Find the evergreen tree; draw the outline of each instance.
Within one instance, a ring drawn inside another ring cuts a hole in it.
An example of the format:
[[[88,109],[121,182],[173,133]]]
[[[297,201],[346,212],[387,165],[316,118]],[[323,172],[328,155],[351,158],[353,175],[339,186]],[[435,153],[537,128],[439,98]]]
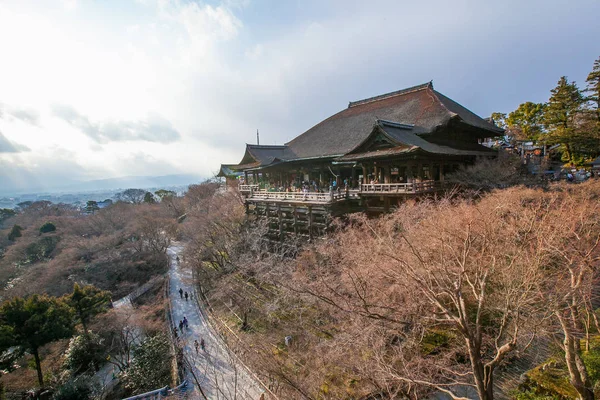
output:
[[[44,295],[33,295],[26,298],[14,298],[3,303],[0,307],[0,352],[14,346],[20,346],[32,353],[34,357],[40,386],[44,385],[40,359],[38,351],[40,347],[57,340],[70,337],[73,332],[73,310],[62,300]]]
[[[545,105],[541,103],[526,102],[519,105],[519,107],[514,111],[510,113],[506,119],[506,124],[512,136],[522,140],[537,140],[543,132],[543,127],[542,123]]]
[[[8,240],[13,241],[17,240],[15,239],[22,236],[22,233],[21,233],[23,229],[20,225],[17,225],[15,224],[9,233],[8,238]]]
[[[150,192],[146,192],[144,198],[144,203],[153,204],[156,202],[156,201],[153,194]]]
[[[586,112],[585,125],[589,135],[590,148],[589,152],[594,158],[600,154],[600,56],[594,63],[592,71],[589,74],[586,80],[587,85],[585,91],[586,95]]]
[[[589,103],[591,109],[595,115],[594,115],[596,123],[600,124],[600,56],[594,63],[592,71],[589,74],[586,80],[587,85],[585,91],[587,95],[586,99]]]
[[[96,315],[105,311],[111,299],[110,293],[99,289],[91,285],[81,286],[75,283],[72,294],[66,297],[66,301],[71,305],[75,312],[76,317],[82,324],[86,337],[88,334],[88,324],[91,318]]]
[[[163,386],[168,385],[170,380],[170,347],[168,339],[162,334],[154,336],[147,337],[137,346],[133,349],[133,360],[130,366],[121,377],[126,388],[133,392],[141,392],[151,390]]]
[[[52,232],[56,231],[56,227],[54,223],[50,222],[46,222],[41,226],[39,230],[41,234],[46,233]]]
[[[100,208],[98,205],[97,201],[92,200],[88,200],[86,204],[85,211],[88,213],[92,213],[92,214],[101,209]]]
[[[551,96],[545,109],[543,121],[548,132],[548,139],[552,142],[562,144],[564,153],[562,158],[570,164],[575,164],[577,156],[578,144],[577,118],[581,113],[583,101],[583,97],[575,82],[568,82],[567,78],[564,76],[559,79],[557,86],[551,92]]]

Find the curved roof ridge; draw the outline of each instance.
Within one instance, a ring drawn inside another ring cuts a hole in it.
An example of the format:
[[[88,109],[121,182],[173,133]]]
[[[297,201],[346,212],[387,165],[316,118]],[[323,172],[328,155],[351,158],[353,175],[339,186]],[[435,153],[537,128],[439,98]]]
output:
[[[443,94],[432,89],[433,93],[443,107],[453,116],[458,116],[461,120],[470,125],[498,133],[504,132],[504,129],[499,127],[474,113],[474,112],[451,99]]]
[[[408,124],[395,121],[387,120],[378,118],[376,122],[380,125],[384,125],[405,129],[413,129],[415,126],[415,124]]]
[[[284,144],[282,145],[266,145],[252,144],[246,143],[247,148],[248,147],[255,148],[284,148],[288,146]]]
[[[421,90],[428,88],[433,88],[433,84],[431,80],[430,82],[403,89],[372,97],[360,100],[354,101],[349,102],[348,108],[381,100],[413,92]]]

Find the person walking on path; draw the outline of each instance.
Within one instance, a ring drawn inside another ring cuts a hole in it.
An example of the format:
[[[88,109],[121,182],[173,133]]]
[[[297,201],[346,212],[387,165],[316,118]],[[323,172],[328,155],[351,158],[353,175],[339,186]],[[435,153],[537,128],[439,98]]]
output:
[[[179,290],[180,297],[183,298],[183,290],[181,287]]]
[[[183,334],[183,331],[184,325],[183,321],[180,320],[179,324],[179,328],[182,334]]]
[[[197,355],[199,352],[199,344],[197,340],[197,338],[194,342],[194,345],[196,352]]]
[[[183,323],[186,329],[190,328],[189,327],[189,322],[185,316],[184,315],[183,322]]]
[[[206,351],[205,346],[205,342],[203,338],[201,338],[200,342],[200,346],[203,351]]]
[[[188,301],[188,293],[186,290],[185,295],[185,300]]]
[[[173,329],[173,334],[175,339],[177,340],[178,338],[177,327],[174,326]]]

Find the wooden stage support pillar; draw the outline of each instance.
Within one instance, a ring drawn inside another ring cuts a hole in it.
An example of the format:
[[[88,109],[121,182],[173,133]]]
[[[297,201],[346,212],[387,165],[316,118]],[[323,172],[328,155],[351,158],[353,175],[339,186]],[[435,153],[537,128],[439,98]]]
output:
[[[296,235],[298,234],[298,230],[297,223],[298,222],[297,215],[297,206],[294,205],[293,210],[293,214],[294,234]]]
[[[279,238],[282,243],[284,238],[283,227],[283,221],[281,208],[281,204],[279,202],[277,205],[277,210],[279,226]]]
[[[311,240],[313,239],[312,224],[313,217],[312,214],[312,206],[309,205],[307,208],[308,208],[308,227],[309,239]]]

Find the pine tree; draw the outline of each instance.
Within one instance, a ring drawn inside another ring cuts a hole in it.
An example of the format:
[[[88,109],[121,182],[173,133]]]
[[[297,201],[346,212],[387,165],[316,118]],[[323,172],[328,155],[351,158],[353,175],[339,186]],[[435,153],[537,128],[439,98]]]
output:
[[[86,212],[92,214],[101,209],[100,208],[98,205],[97,201],[92,200],[88,200],[90,201],[87,201],[85,209]]]
[[[72,294],[67,296],[66,300],[73,308],[77,317],[82,324],[85,335],[88,335],[88,323],[92,317],[105,311],[111,299],[109,292],[101,290],[91,285],[87,285],[83,287],[75,283]]]
[[[557,86],[551,90],[551,96],[547,104],[543,120],[548,132],[548,137],[551,142],[560,143],[563,147],[564,154],[563,157],[569,164],[575,164],[578,138],[578,132],[576,128],[577,118],[581,113],[583,102],[583,97],[575,82],[568,82],[567,78],[563,75],[558,82]]]
[[[585,98],[589,103],[590,107],[593,111],[595,115],[596,122],[600,124],[600,56],[594,63],[592,71],[589,74],[586,80],[587,84],[586,88],[584,92],[589,95]]]
[[[63,300],[47,296],[33,295],[26,298],[17,298],[4,302],[0,307],[0,351],[13,346],[20,346],[29,351],[34,355],[38,379],[40,386],[44,385],[39,352],[39,348],[53,341],[69,337],[73,334],[72,310]]]

